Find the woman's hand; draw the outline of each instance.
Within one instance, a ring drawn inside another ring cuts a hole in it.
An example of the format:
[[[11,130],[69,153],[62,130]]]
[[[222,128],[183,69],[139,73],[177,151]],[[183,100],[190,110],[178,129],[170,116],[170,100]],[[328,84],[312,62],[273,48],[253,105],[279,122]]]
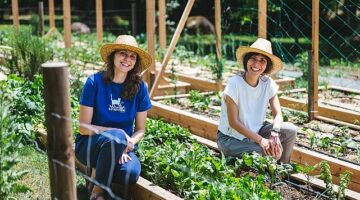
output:
[[[279,158],[280,160],[283,150],[280,140],[279,135],[279,134],[275,132],[271,132],[270,138],[269,141],[270,139],[270,144],[271,154],[274,158],[278,160]]]
[[[129,161],[133,159],[127,154],[129,153],[125,152],[124,152],[121,157],[119,161],[119,164],[124,164]]]
[[[267,155],[272,155],[270,149],[270,141],[268,139],[264,138],[262,138],[259,144],[260,146],[263,150],[265,154],[265,155],[269,156]]]
[[[127,146],[125,150],[126,154],[127,153],[133,150],[134,148],[135,143],[135,139],[130,137],[128,137],[127,140]]]

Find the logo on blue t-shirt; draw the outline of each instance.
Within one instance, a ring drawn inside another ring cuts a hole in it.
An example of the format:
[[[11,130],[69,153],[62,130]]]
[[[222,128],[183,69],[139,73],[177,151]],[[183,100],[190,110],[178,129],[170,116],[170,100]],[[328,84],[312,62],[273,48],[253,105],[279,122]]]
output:
[[[112,94],[111,95],[111,105],[109,105],[109,111],[113,111],[120,112],[124,113],[125,111],[125,106],[123,104],[125,103],[121,100],[120,96],[118,99],[113,99]]]

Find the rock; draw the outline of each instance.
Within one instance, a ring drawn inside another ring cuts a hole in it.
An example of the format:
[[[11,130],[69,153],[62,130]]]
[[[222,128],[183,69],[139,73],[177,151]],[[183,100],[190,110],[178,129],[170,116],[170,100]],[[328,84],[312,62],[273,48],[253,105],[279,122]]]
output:
[[[203,16],[189,16],[186,23],[186,28],[187,28],[190,34],[196,34],[198,30],[200,34],[207,34],[214,33],[215,31],[214,25],[205,17]]]
[[[76,32],[86,34],[90,33],[90,29],[86,24],[79,22],[75,22],[71,24],[71,30],[72,32]]]

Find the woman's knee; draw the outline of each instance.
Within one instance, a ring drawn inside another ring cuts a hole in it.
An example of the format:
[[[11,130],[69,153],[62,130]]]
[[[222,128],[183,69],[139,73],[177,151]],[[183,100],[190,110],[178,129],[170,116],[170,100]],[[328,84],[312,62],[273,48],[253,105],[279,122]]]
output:
[[[134,158],[131,162],[131,164],[129,163],[128,164],[121,167],[121,179],[124,179],[120,181],[124,183],[125,184],[132,184],[136,183],[140,176],[141,170],[141,166],[139,161],[135,159]]]
[[[292,143],[296,141],[298,127],[291,123],[287,122],[285,122],[282,127],[281,130],[281,134],[285,134],[280,137],[282,137],[284,141],[286,141],[290,143]]]
[[[134,169],[130,169],[126,172],[129,173],[129,181],[128,179],[129,184],[133,184],[137,182],[140,176],[141,169],[139,168],[132,168]]]
[[[281,128],[281,132],[283,132],[290,135],[295,136],[296,136],[298,128],[297,126],[292,123],[288,122],[287,122],[283,123],[283,124]]]
[[[126,134],[123,130],[117,129],[112,129],[110,130],[105,131],[101,133],[100,132],[103,142],[103,144],[108,144],[112,143],[116,145],[127,145],[127,139],[125,135]]]

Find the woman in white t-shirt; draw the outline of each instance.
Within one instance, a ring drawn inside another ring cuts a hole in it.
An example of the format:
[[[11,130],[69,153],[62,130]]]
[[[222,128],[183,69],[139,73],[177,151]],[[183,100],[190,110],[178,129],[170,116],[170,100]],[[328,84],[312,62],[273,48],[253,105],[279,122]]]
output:
[[[239,157],[245,152],[256,152],[279,159],[285,163],[290,163],[291,154],[296,140],[297,127],[290,123],[283,121],[280,104],[277,94],[278,86],[270,76],[274,74],[282,69],[282,60],[273,54],[270,41],[259,38],[249,47],[239,47],[236,52],[237,60],[244,66],[245,72],[230,78],[223,94],[220,123],[218,128],[217,143],[220,150],[227,156]],[[267,109],[269,105],[272,112],[273,119],[273,123],[264,123]]]

